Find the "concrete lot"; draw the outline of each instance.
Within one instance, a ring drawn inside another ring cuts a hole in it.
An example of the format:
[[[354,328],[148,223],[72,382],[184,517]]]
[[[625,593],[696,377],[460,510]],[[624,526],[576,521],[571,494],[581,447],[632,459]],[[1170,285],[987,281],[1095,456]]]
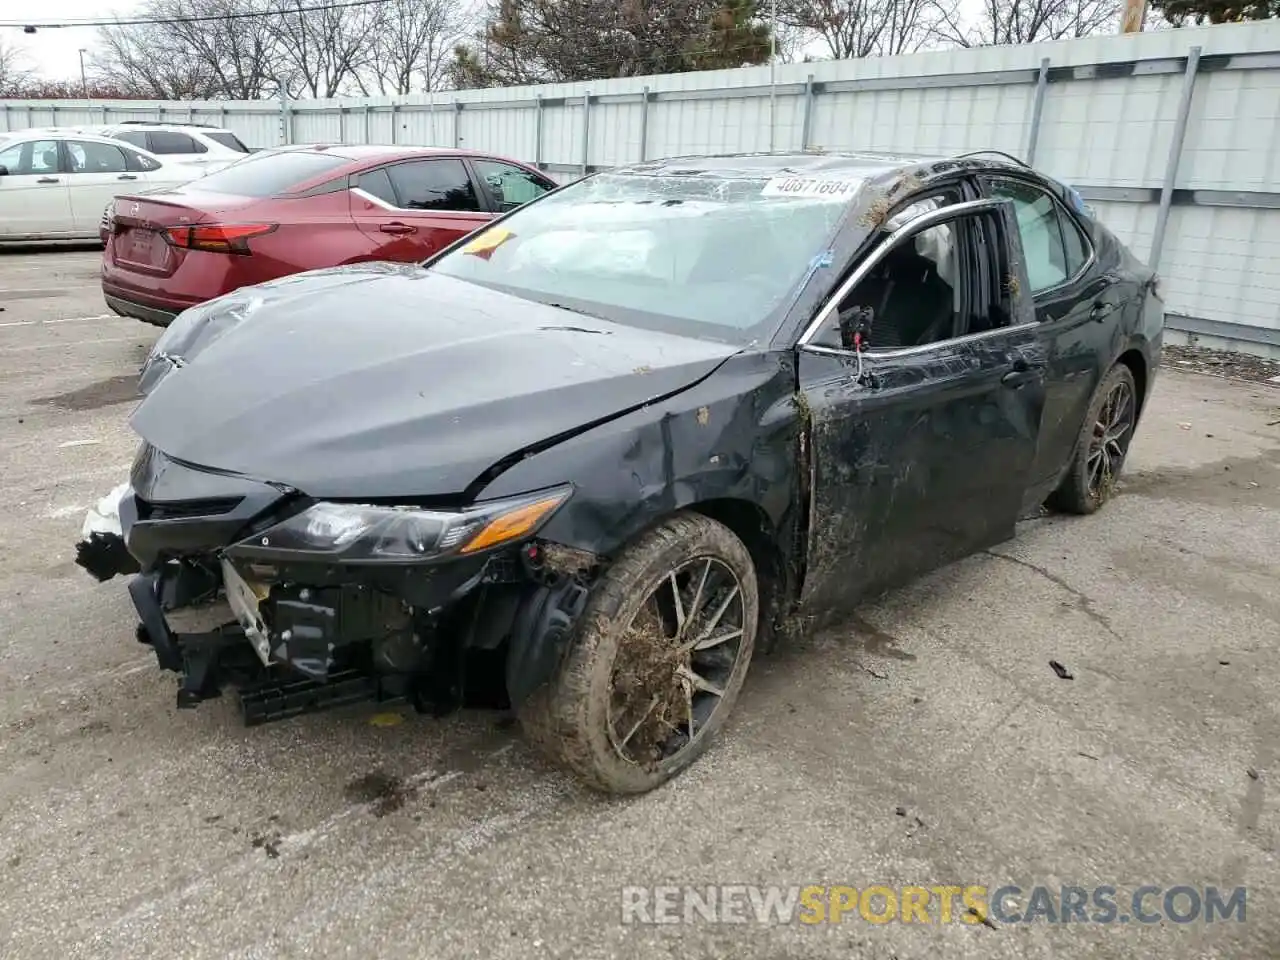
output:
[[[122,581],[97,585],[71,562],[85,508],[126,476],[134,445],[126,422],[133,374],[157,331],[105,314],[96,286],[97,252],[0,253],[0,732],[0,957],[578,957],[888,958],[1064,956],[1242,958],[1280,955],[1277,793],[1280,776],[1280,390],[1166,370],[1134,449],[1122,495],[1094,518],[1034,520],[992,554],[973,557],[866,608],[860,626],[809,639],[756,663],[727,735],[694,769],[664,789],[627,803],[601,800],[543,765],[496,716],[471,711],[445,720],[353,710],[245,731],[227,700],[178,714],[173,680],[133,638],[134,619]],[[623,926],[619,909],[623,885],[671,884],[1116,885],[1120,906],[1138,885],[1248,886],[1246,922],[1129,924],[872,925],[850,913],[841,924]],[[1054,676],[1051,658],[1075,673],[1071,681]]]

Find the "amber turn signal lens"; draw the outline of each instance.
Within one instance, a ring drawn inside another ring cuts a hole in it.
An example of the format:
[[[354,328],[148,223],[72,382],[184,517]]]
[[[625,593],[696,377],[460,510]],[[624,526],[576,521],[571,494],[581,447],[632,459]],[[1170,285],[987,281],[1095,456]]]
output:
[[[568,493],[560,493],[518,507],[489,521],[472,540],[458,552],[464,554],[472,553],[525,536],[536,528],[543,518],[563,502]]]

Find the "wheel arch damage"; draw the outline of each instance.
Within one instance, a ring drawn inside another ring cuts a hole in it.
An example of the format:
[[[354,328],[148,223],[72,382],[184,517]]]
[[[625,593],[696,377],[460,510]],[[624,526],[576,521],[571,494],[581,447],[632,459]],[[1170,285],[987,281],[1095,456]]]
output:
[[[672,514],[691,509],[731,528],[750,550],[762,587],[761,621],[766,630],[795,593],[796,569],[791,549],[802,515],[799,492],[808,486],[799,476],[797,451],[806,421],[794,403],[794,354],[789,351],[745,353],[726,362],[716,375],[675,396],[597,426],[508,467],[479,493],[487,500],[574,477],[574,496],[540,529],[537,544],[551,582],[525,603],[493,614],[511,624],[508,630],[491,621],[482,632],[487,638],[510,637],[506,679],[512,704],[517,704],[551,679],[565,652],[572,627],[585,604],[587,588],[626,547]]]

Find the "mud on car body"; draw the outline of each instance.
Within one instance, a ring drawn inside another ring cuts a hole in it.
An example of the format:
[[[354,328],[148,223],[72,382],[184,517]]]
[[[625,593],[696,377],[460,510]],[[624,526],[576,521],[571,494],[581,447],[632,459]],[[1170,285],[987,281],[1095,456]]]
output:
[[[478,657],[501,663],[504,693],[533,741],[591,785],[611,792],[643,792],[679,772],[704,749],[731,709],[754,652],[793,625],[839,619],[859,599],[1012,536],[1019,515],[1045,501],[1074,513],[1094,511],[1109,497],[1152,383],[1164,319],[1155,278],[1060,184],[1013,161],[981,155],[945,159],[794,154],[664,160],[595,175],[535,200],[421,265],[368,265],[313,272],[241,290],[182,313],[156,344],[141,374],[144,396],[131,421],[142,442],[129,482],[87,522],[79,562],[102,579],[129,574],[141,638],[180,679],[179,705],[191,706],[234,685],[250,723],[357,700],[402,697],[439,708],[460,701]]]

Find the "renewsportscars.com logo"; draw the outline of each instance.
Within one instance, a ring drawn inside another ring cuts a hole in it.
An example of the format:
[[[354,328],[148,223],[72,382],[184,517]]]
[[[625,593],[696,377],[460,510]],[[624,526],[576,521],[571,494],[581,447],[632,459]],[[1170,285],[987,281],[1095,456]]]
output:
[[[846,922],[928,924],[1001,925],[1031,923],[1126,924],[1244,922],[1246,917],[1246,888],[1141,885],[1126,891],[1111,885],[1047,887],[965,885],[906,886],[881,884],[862,887],[839,885],[771,886],[731,884],[727,885],[626,887],[621,890],[621,919],[624,924],[749,923],[814,925]]]

